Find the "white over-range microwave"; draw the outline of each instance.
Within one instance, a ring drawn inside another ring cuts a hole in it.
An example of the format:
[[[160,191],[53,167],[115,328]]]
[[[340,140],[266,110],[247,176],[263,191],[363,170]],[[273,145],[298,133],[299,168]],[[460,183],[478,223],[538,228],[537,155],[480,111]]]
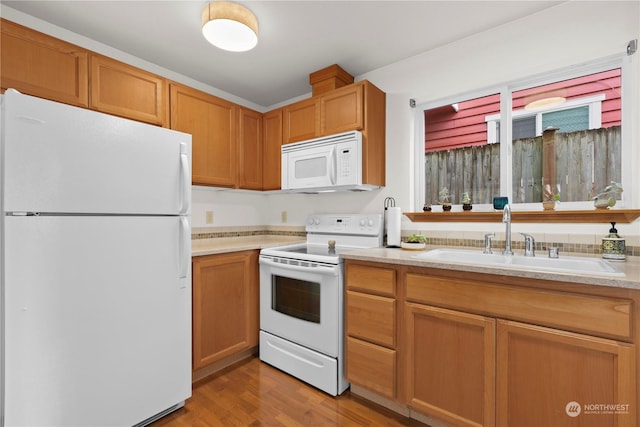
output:
[[[335,191],[365,191],[380,188],[379,186],[362,184],[362,134],[358,130],[313,139],[300,142],[282,145],[282,174],[281,187],[284,191],[313,193]]]

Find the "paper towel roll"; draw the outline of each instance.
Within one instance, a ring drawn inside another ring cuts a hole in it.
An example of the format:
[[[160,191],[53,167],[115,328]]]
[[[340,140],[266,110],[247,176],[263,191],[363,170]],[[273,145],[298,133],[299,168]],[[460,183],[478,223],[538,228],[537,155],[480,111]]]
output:
[[[401,219],[402,213],[400,207],[387,207],[385,213],[386,218],[385,218],[387,241],[387,247],[400,247],[401,239]]]

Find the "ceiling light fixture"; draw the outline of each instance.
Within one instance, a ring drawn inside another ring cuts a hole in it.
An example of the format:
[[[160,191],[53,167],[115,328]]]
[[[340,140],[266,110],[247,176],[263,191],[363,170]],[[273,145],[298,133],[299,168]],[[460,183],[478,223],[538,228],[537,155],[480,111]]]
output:
[[[207,41],[217,47],[228,51],[239,52],[248,51],[257,45],[258,39],[258,21],[254,14],[248,9],[240,4],[224,1],[214,1],[205,5],[202,12],[202,32]]]

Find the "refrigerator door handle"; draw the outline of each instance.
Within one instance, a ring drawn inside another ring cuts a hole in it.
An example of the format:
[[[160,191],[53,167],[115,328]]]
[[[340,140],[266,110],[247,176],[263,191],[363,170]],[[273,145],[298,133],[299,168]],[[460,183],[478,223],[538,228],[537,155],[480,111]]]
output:
[[[180,143],[181,179],[182,188],[181,193],[181,201],[179,213],[180,215],[186,214],[189,210],[190,193],[191,177],[189,171],[189,161],[187,148],[187,144],[183,142]]]
[[[180,245],[179,254],[179,278],[187,278],[189,265],[190,265],[190,253],[191,237],[189,232],[190,228],[188,218],[184,216],[180,216],[180,231],[179,240],[180,238],[179,247]],[[187,285],[181,280],[181,289]]]

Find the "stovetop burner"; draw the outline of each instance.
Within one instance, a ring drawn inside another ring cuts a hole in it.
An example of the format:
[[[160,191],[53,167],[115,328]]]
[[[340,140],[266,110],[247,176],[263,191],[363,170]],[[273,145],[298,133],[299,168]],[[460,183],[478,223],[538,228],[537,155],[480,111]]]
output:
[[[307,235],[307,243],[262,249],[261,255],[335,264],[340,263],[339,254],[361,248],[378,247],[382,245],[382,214],[351,214],[347,215],[335,214],[318,214],[309,216],[306,227]]]
[[[337,256],[340,254],[350,250],[354,250],[356,248],[343,248],[337,247],[332,249],[327,246],[323,247],[318,245],[308,245],[303,247],[296,247],[288,249],[284,249],[285,252],[289,252],[293,253],[302,254],[316,255],[323,256]]]

